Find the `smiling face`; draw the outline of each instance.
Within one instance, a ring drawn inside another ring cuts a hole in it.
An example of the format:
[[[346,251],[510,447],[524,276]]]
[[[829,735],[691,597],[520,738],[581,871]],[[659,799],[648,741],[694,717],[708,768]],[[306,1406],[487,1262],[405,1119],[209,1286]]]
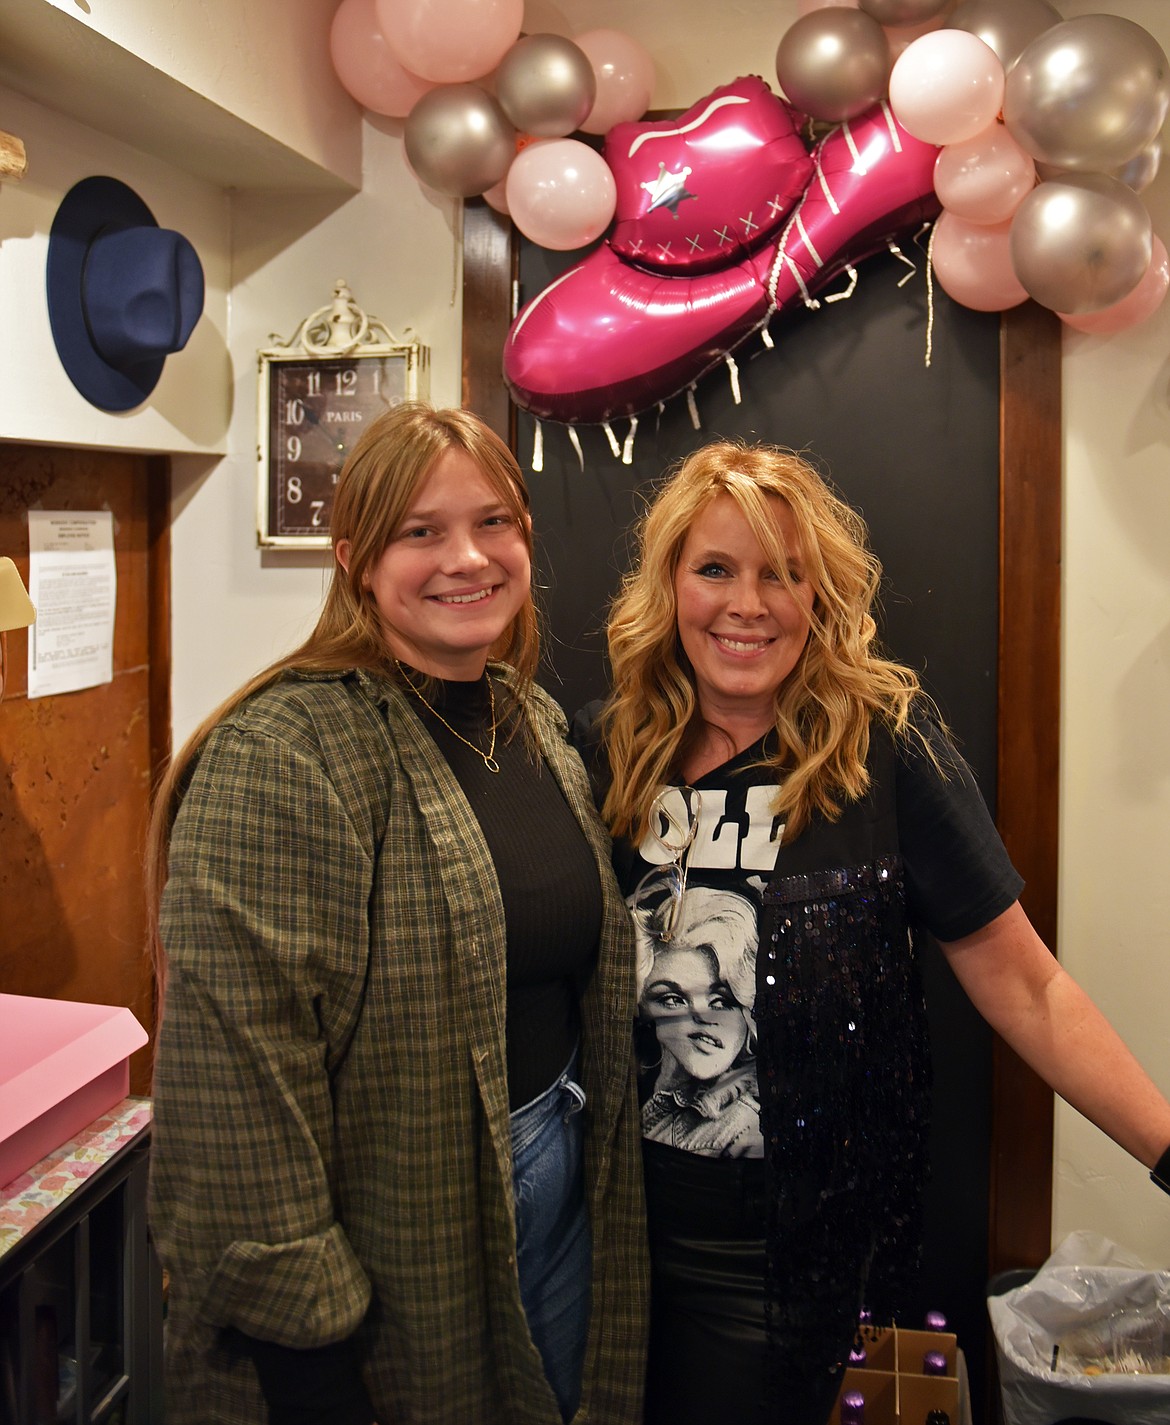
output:
[[[443,452],[418,488],[405,516],[362,580],[374,599],[390,654],[435,677],[469,681],[482,675],[489,652],[530,597],[530,561],[525,536],[515,515],[468,453],[454,446]],[[343,540],[336,550],[341,564],[348,566],[348,551]]]
[[[767,498],[787,553],[791,585],[778,574],[732,495],[721,492],[704,507],[689,528],[675,572],[678,636],[693,671],[700,712],[707,722],[745,733],[747,744],[774,725],[775,694],[794,669],[807,642],[814,591],[804,576],[802,554],[793,515],[787,504],[776,495]]]
[[[717,1077],[729,1069],[749,1039],[746,1015],[728,986],[719,977],[718,964],[713,952],[703,947],[665,945],[657,951],[641,999],[643,1013],[655,1029],[659,1045],[691,1077],[706,1081]]]

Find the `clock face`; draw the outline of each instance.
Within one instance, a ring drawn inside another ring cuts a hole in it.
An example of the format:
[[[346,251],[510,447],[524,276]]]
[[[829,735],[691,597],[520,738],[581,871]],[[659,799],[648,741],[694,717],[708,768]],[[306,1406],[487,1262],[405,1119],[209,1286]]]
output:
[[[339,473],[352,445],[377,415],[408,398],[411,374],[407,352],[385,355],[267,361],[267,445],[262,478],[261,543],[328,547],[333,495]]]

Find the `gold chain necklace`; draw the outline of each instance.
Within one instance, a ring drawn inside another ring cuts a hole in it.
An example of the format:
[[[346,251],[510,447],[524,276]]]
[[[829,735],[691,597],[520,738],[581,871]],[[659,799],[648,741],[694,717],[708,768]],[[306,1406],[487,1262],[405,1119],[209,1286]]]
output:
[[[476,752],[483,760],[490,773],[500,773],[500,766],[493,756],[496,744],[497,727],[495,701],[490,676],[485,673],[487,684],[491,717],[490,740],[488,749],[486,753],[458,731],[430,704],[421,691],[404,672],[401,663],[396,659],[397,666],[407,685],[431,713],[453,736]]]

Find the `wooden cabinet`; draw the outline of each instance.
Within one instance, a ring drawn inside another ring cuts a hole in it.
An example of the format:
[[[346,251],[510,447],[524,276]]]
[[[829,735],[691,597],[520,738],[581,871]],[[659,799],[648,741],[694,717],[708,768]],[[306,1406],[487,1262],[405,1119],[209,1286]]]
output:
[[[99,1157],[96,1167],[45,1213],[20,1214],[26,1202],[45,1202],[69,1180],[69,1163],[58,1163],[54,1155],[0,1192],[4,1234],[0,1240],[0,1425],[158,1425],[161,1420],[162,1289],[160,1269],[147,1236],[146,1199],[150,1123],[136,1128],[122,1105],[122,1120],[109,1135],[110,1153],[90,1138],[82,1173]]]

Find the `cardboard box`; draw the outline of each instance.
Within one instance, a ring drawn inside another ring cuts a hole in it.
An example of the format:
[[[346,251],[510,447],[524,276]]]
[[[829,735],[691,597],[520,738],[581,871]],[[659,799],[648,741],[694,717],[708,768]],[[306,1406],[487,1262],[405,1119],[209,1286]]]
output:
[[[931,1410],[945,1410],[953,1425],[958,1425],[960,1393],[958,1378],[952,1377],[899,1374],[897,1378],[898,1392],[898,1416],[900,1425],[922,1425]]]
[[[924,1375],[923,1364],[927,1353],[938,1352],[946,1357],[946,1377],[954,1377],[957,1373],[957,1339],[953,1333],[921,1330],[907,1330],[897,1329],[894,1333],[896,1341],[896,1370],[901,1375]]]
[[[879,1328],[866,1325],[862,1327],[859,1334],[867,1356],[865,1369],[893,1372],[897,1371],[896,1331],[892,1328]]]
[[[847,1368],[831,1420],[831,1425],[839,1425],[841,1400],[847,1393],[855,1391],[861,1394],[865,1402],[865,1425],[898,1425],[897,1398],[897,1380],[894,1372],[872,1369],[867,1365],[864,1369]]]
[[[148,1035],[128,1008],[0,994],[0,1186],[7,1184],[129,1094],[129,1055],[147,1042]]]
[[[865,1425],[922,1425],[930,1410],[945,1409],[954,1425],[959,1421],[960,1392],[957,1339],[953,1333],[903,1329],[862,1327],[860,1335],[866,1350],[865,1366],[847,1368],[831,1421],[839,1423],[841,1398],[850,1390],[860,1391],[866,1403]],[[925,1375],[923,1368],[925,1354],[934,1350],[943,1354],[947,1363],[946,1376]]]

